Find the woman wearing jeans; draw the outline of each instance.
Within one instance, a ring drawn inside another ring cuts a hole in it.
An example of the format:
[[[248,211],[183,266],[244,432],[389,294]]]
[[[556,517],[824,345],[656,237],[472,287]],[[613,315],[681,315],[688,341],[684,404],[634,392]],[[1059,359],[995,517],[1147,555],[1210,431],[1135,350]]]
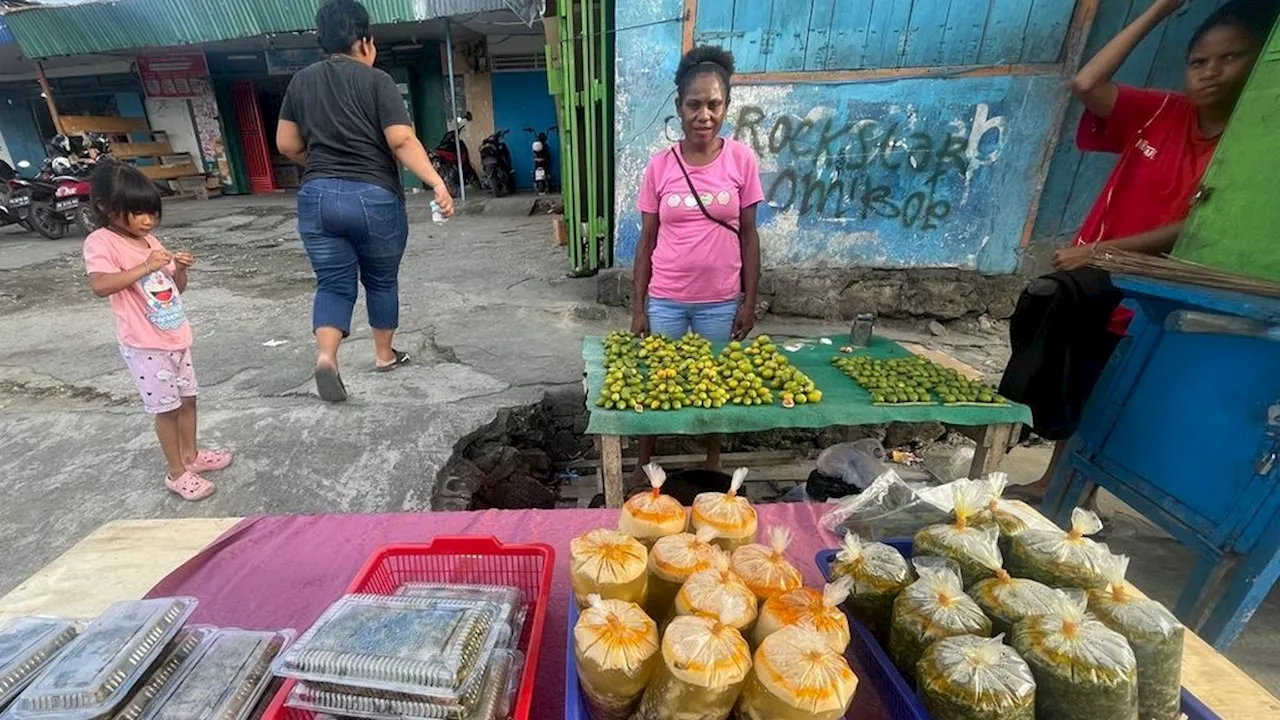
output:
[[[376,371],[390,371],[409,361],[409,354],[394,349],[392,340],[399,323],[398,272],[407,241],[408,225],[398,166],[402,164],[432,188],[443,215],[452,215],[453,201],[415,132],[397,87],[388,74],[373,67],[377,51],[369,31],[370,15],[356,0],[328,0],[316,14],[319,43],[332,56],[295,74],[284,97],[277,132],[277,148],[305,169],[298,197],[298,228],[318,282],[313,308],[313,327],[318,351],[315,373],[318,394],[328,402],[341,402],[347,397],[338,369],[338,349],[349,332],[359,282],[365,286],[369,323],[373,330]]]
[[[760,267],[756,207],[764,198],[756,158],[748,145],[719,136],[729,105],[733,56],[719,47],[693,48],[680,62],[675,79],[677,90],[676,108],[685,137],[676,146],[655,155],[646,168],[637,203],[643,224],[635,262],[632,332],[655,333],[678,339],[691,330],[716,343],[744,339],[753,327]],[[720,441],[716,435],[707,441],[707,468],[720,470]],[[641,439],[639,465],[648,463],[654,451],[654,438]]]

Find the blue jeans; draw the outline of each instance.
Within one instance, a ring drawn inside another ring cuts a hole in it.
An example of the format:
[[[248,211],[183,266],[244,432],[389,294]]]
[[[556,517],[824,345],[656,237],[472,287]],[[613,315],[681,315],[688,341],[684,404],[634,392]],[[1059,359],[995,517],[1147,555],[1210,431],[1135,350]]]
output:
[[[649,296],[646,306],[650,333],[665,335],[673,339],[679,339],[690,330],[713,342],[728,342],[731,338],[734,321],[740,304],[737,299],[718,303],[683,303]]]
[[[398,272],[408,237],[408,222],[403,200],[390,190],[373,184],[345,179],[325,178],[308,181],[298,192],[298,228],[317,280],[313,309],[313,328],[329,327],[341,330],[344,337],[348,335],[358,290],[357,282],[364,284],[369,322],[373,329],[395,330],[399,323]]]

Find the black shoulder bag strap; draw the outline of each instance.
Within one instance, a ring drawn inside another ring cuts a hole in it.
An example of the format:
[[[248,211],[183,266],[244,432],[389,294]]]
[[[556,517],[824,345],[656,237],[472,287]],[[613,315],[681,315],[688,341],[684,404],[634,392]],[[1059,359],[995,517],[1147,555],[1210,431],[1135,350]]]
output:
[[[706,218],[727,229],[737,235],[739,234],[739,229],[726,222],[712,216],[701,199],[700,195],[693,184],[691,178],[680,157],[675,147],[671,147],[671,152],[675,158],[687,182],[689,189],[696,201],[699,208]]]

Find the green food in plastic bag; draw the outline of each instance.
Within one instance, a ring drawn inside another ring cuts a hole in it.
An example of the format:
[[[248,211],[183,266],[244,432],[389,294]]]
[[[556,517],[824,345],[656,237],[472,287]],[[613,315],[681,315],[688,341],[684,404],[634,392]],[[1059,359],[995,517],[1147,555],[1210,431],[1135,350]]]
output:
[[[850,583],[850,592],[846,604],[853,616],[869,628],[875,637],[882,643],[887,643],[894,601],[898,594],[914,580],[912,571],[906,560],[896,548],[882,543],[864,541],[853,533],[846,533],[841,549],[832,565],[831,576],[833,580],[847,578]]]
[[[1054,611],[1057,601],[1058,591],[1037,581],[1013,577],[1003,569],[997,569],[995,577],[980,581],[969,588],[968,593],[992,620],[994,633],[1009,635],[1016,623],[1031,616],[1041,615]]]
[[[941,559],[925,557],[912,560],[920,578],[903,590],[894,601],[888,650],[892,660],[908,678],[912,677],[918,662],[929,645],[942,638],[968,634],[989,637],[993,628],[991,622],[976,603],[964,593],[959,576]]]
[[[1111,554],[1106,545],[1094,541],[1087,537],[1101,530],[1103,525],[1095,513],[1076,507],[1071,514],[1071,530],[1067,532],[1057,529],[1052,531],[1028,530],[1014,538],[1007,568],[1014,576],[1032,579],[1056,588],[1102,589],[1108,584],[1101,570],[1101,564]]]
[[[1059,592],[1058,606],[1053,613],[1028,618],[1015,625],[1012,644],[1029,666],[1036,681],[1036,720],[1133,720],[1137,717],[1138,699],[1136,658],[1126,638],[1085,612],[1085,596],[1078,591]]]
[[[1109,582],[1107,589],[1088,591],[1088,607],[1095,617],[1128,640],[1136,658],[1138,675],[1139,720],[1176,720],[1181,715],[1181,664],[1184,634],[1184,627],[1162,604],[1134,593],[1123,579],[1130,559],[1122,555],[1112,555],[1104,561],[1102,569]]]
[[[925,706],[935,720],[1035,720],[1036,683],[1027,664],[1001,637],[987,638],[971,635],[962,635],[938,640],[927,649],[917,666],[918,688]]]
[[[999,549],[1004,557],[1008,557],[1011,551],[1012,539],[1029,530],[1042,530],[1055,531],[1058,527],[1035,508],[1025,502],[1001,497],[1008,484],[1008,477],[1006,473],[994,472],[982,480],[989,486],[990,498],[987,504],[971,521],[973,525],[984,526],[995,525],[999,531]]]
[[[954,501],[953,522],[928,526],[917,532],[914,539],[914,553],[924,555],[932,555],[949,558],[960,566],[963,584],[967,586],[993,575],[995,568],[1000,568],[1003,562],[998,546],[999,530],[994,525],[980,526],[971,523],[971,519],[988,505],[991,489],[986,482],[963,479],[953,482]]]

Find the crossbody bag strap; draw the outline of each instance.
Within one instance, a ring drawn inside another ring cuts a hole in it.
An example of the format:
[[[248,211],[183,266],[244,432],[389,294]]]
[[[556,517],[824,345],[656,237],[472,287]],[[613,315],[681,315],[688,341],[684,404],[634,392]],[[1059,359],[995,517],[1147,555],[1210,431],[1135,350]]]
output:
[[[691,178],[680,157],[675,147],[671,147],[671,151],[686,180],[688,186],[699,208],[705,217],[737,235],[739,234],[739,229],[724,221],[712,216],[702,201],[699,193],[693,184]]]

